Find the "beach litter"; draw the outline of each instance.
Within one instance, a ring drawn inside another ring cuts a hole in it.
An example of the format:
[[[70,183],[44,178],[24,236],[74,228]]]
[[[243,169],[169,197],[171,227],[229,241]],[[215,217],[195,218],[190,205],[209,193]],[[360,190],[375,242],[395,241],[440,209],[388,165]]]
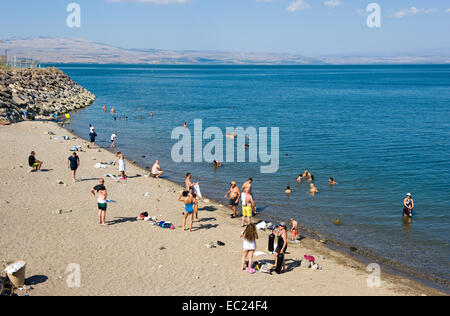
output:
[[[147,191],[144,195],[144,197],[150,197],[150,193],[148,192]]]
[[[267,226],[267,223],[264,221],[262,221],[256,225],[256,228],[259,230],[266,230]]]
[[[208,248],[209,249],[216,248],[215,244],[213,243],[215,242],[211,242],[205,245],[207,249]]]
[[[225,243],[221,241],[217,241],[217,245],[220,246],[225,246]]]
[[[57,182],[57,184],[63,185],[65,183],[63,181],[58,179]]]
[[[99,163],[97,163],[94,167],[94,168],[99,169],[105,169],[108,167],[106,165]]]
[[[67,214],[72,213],[72,210],[69,210],[65,211],[61,209],[59,210],[54,213],[59,214],[61,215],[62,214]]]
[[[15,288],[22,288],[25,284],[25,276],[26,262],[24,261],[17,261],[9,263],[8,263],[4,271],[8,276],[8,277],[12,284]]]

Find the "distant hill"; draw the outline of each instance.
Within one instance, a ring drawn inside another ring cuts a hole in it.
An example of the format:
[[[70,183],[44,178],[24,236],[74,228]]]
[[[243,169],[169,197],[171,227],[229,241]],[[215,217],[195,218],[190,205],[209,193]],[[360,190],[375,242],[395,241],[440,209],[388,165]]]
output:
[[[258,65],[302,65],[343,64],[425,64],[450,63],[450,54],[411,56],[373,56],[369,57],[351,56],[326,56],[316,58],[290,54],[245,53],[235,52],[205,51],[184,51],[149,49],[125,49],[84,39],[56,38],[38,37],[40,38],[12,38],[0,40],[0,54],[7,48],[9,56],[32,58],[42,63],[79,63],[112,64],[157,64],[180,65],[184,64],[203,65],[243,65],[247,64]]]

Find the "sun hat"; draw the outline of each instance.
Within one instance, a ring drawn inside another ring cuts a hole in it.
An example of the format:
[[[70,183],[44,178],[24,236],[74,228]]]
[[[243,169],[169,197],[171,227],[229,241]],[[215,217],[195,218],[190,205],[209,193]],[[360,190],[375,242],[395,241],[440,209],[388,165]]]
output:
[[[412,196],[411,193],[408,193],[405,195],[411,197]]]
[[[282,222],[278,225],[281,227],[282,227],[286,228],[287,226],[285,222]]]

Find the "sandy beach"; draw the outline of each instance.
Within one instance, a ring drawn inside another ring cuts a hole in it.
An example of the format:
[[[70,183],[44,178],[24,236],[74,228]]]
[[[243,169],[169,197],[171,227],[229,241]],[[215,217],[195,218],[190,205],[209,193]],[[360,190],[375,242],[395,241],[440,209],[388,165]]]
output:
[[[242,247],[240,219],[230,219],[228,207],[204,199],[200,204],[200,222],[195,222],[192,234],[181,229],[183,206],[177,199],[182,187],[166,180],[145,177],[148,171],[132,164],[127,164],[128,181],[117,181],[105,177],[110,200],[117,201],[108,205],[107,220],[108,228],[98,226],[96,201],[89,192],[105,174],[118,174],[117,166],[110,166],[106,169],[95,169],[94,164],[118,160],[106,149],[86,149],[87,142],[81,139],[59,140],[47,133],[51,132],[58,136],[70,136],[67,131],[51,122],[26,122],[0,127],[0,142],[2,146],[0,153],[0,216],[1,220],[0,261],[23,260],[27,262],[26,275],[29,283],[33,281],[31,296],[52,295],[181,295],[199,296],[208,295],[246,296],[279,295],[283,296],[314,295],[443,295],[438,291],[425,287],[407,278],[381,273],[381,288],[371,288],[366,284],[370,273],[366,271],[366,266],[347,256],[330,250],[319,242],[306,238],[299,244],[290,243],[286,257],[288,271],[280,275],[259,273],[252,275],[240,270]],[[81,181],[73,183],[66,162],[72,146],[83,146],[83,152],[79,152],[81,163],[77,176]],[[176,230],[163,229],[143,221],[137,221],[136,217],[144,211],[158,218],[175,224]],[[78,264],[81,270],[81,286],[73,288],[67,286],[68,264]],[[324,269],[320,271],[298,267],[303,255],[313,255]],[[42,172],[30,173],[27,158],[33,149],[36,153],[36,158],[44,162]],[[260,231],[257,251],[265,251],[269,232]],[[209,249],[204,245],[221,240],[226,245]],[[273,255],[261,255],[254,259],[274,262]],[[147,157],[151,165],[159,157]]]

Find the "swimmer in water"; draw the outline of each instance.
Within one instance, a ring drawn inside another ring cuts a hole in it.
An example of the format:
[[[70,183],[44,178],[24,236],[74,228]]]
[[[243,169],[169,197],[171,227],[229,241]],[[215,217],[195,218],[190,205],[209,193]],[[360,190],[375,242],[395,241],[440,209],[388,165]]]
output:
[[[111,110],[111,114],[114,114],[115,113],[115,109],[113,107]]]
[[[302,176],[304,175],[300,174],[297,179],[297,182],[300,183],[302,182]]]
[[[413,216],[413,211],[415,206],[414,201],[412,198],[412,196],[409,192],[404,200],[404,204],[403,217],[407,217],[412,218]]]
[[[217,168],[222,166],[222,163],[215,160],[213,162],[214,167],[216,167]]]
[[[186,121],[183,125],[184,128],[187,128],[187,123]]]
[[[156,115],[152,112],[151,111],[150,116],[154,117]]]
[[[310,186],[310,191],[311,195],[314,195],[319,192],[317,188],[315,187],[314,183],[311,183]]]
[[[293,192],[292,191],[290,187],[291,186],[287,186],[286,191],[285,190],[286,195],[290,196],[289,195]]]
[[[331,176],[329,179],[329,184],[332,185],[338,184]]]

